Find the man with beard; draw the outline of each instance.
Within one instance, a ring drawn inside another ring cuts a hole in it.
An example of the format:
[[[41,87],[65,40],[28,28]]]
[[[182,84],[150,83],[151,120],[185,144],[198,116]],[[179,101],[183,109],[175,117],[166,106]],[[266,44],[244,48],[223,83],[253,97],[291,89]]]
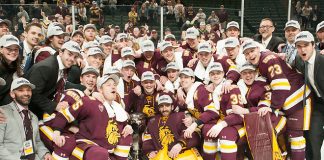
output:
[[[72,32],[71,36],[71,40],[75,41],[76,42],[81,46],[83,45],[84,39],[84,35],[82,31],[76,30],[73,32]]]
[[[44,113],[52,114],[55,110],[58,111],[68,106],[68,104],[63,102],[59,102],[62,93],[64,89],[76,87],[75,85],[67,81],[68,70],[75,62],[76,57],[80,56],[80,47],[77,43],[73,41],[69,41],[64,44],[60,50],[57,56],[53,55],[45,60],[34,65],[30,69],[25,75],[25,77],[35,84],[37,88],[33,92],[30,108],[40,119]],[[84,90],[84,87],[79,88]]]
[[[174,113],[174,107],[172,98],[168,95],[165,94],[158,97],[158,107],[159,113],[150,120],[147,127],[146,131],[143,136],[143,151],[146,156],[151,159],[155,158],[156,159],[162,159],[162,157],[176,158],[180,158],[180,153],[191,149],[199,145],[200,138],[198,133],[196,132],[193,133],[192,138],[184,138],[184,130],[188,127],[183,124],[183,120],[186,116],[184,112]]]
[[[76,145],[75,142],[74,134],[78,132],[78,128],[75,123],[67,126],[61,131],[63,136],[65,137],[65,144],[61,146],[56,145],[53,140],[53,126],[55,126],[54,121],[55,116],[59,113],[57,112],[50,115],[46,113],[43,115],[43,119],[40,123],[40,136],[46,147],[51,150],[54,158],[59,159],[65,159],[70,157],[71,153],[75,154],[76,151],[72,152],[75,148]],[[92,67],[85,67],[82,71],[80,79],[82,85],[84,85],[87,89],[83,92],[79,90],[75,89],[69,89],[65,90],[60,101],[61,102],[67,102],[71,106],[85,96],[89,96],[96,90],[95,85],[96,87],[97,78],[99,75],[99,71]]]
[[[294,160],[304,159],[305,155],[306,141],[304,137],[304,130],[309,130],[310,122],[311,105],[310,102],[310,89],[305,86],[302,75],[292,68],[283,60],[276,54],[269,51],[264,52],[260,52],[259,48],[255,41],[247,41],[243,46],[243,52],[248,62],[254,65],[258,68],[259,74],[267,79],[267,83],[270,84],[271,92],[271,104],[270,106],[271,110],[265,107],[259,109],[259,111],[265,115],[268,111],[276,114],[280,111],[284,112],[287,118],[287,130],[286,134],[290,143],[291,159]]]
[[[84,26],[83,31],[84,36],[85,40],[85,42],[95,41],[96,35],[96,30],[97,30],[95,25],[93,24],[88,24]]]
[[[47,160],[51,160],[53,159],[46,148],[43,143],[40,139],[38,129],[38,120],[35,114],[29,111],[28,106],[30,102],[32,94],[32,89],[35,89],[35,85],[32,84],[27,80],[23,78],[17,78],[12,82],[10,95],[14,101],[7,105],[1,107],[4,111],[4,115],[6,118],[6,123],[0,124],[0,154],[1,158],[7,160],[28,159],[39,160],[43,159]]]
[[[33,64],[34,63],[33,58],[34,58],[32,52],[35,46],[39,45],[39,42],[42,40],[43,36],[42,31],[42,27],[40,24],[36,23],[30,23],[32,24],[28,24],[25,29],[25,39],[24,41],[20,43],[21,48],[19,51],[19,53],[22,59],[23,59],[22,66],[24,72],[25,74],[28,70]]]
[[[84,159],[93,159],[100,160],[115,159],[126,160],[128,156],[131,147],[133,130],[131,126],[127,124],[128,115],[121,105],[115,101],[117,90],[117,85],[120,78],[116,75],[111,75],[107,76],[104,76],[99,79],[97,83],[97,88],[104,98],[102,102],[92,97],[85,96],[71,106],[59,112],[54,120],[53,129],[54,127],[53,140],[57,146],[65,145],[65,137],[61,135],[61,132],[65,126],[75,120],[79,120],[79,130],[75,135],[77,146],[77,152],[73,154],[73,158]]]

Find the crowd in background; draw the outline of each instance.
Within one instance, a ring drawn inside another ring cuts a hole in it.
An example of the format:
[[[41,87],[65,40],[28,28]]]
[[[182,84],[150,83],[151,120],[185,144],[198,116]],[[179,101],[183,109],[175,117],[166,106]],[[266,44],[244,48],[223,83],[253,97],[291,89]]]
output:
[[[270,146],[272,150],[265,150],[262,156],[275,154],[282,159],[288,158],[293,160],[320,159],[320,150],[324,137],[317,135],[324,135],[323,125],[324,121],[324,87],[322,82],[324,73],[321,69],[324,62],[324,22],[319,13],[315,16],[314,33],[309,32],[309,21],[313,21],[316,9],[310,9],[306,1],[300,12],[296,3],[296,20],[287,21],[284,28],[284,38],[273,35],[276,27],[271,18],[263,18],[260,22],[257,34],[252,37],[240,37],[240,24],[235,21],[228,22],[229,16],[223,5],[216,11],[207,16],[201,8],[196,11],[192,5],[185,6],[181,1],[137,1],[131,5],[128,14],[128,21],[124,26],[105,24],[104,15],[115,13],[120,3],[116,0],[73,2],[77,24],[74,30],[72,25],[71,6],[60,0],[53,9],[44,1],[42,5],[37,1],[28,6],[21,0],[18,6],[2,6],[0,27],[0,158],[5,160],[24,159],[32,160],[37,159],[86,159],[105,160],[109,158],[121,160],[130,159],[170,159],[194,156],[201,159],[211,160],[217,157],[226,160],[260,157],[259,142],[249,136],[257,131],[267,136],[262,149],[266,149]],[[158,14],[160,5],[166,6],[166,17],[175,19],[182,31],[177,37],[169,27],[164,30],[164,37],[160,38],[157,31],[152,26],[159,22]],[[265,128],[257,128],[259,123],[266,123]],[[257,117],[268,117],[265,121]]]

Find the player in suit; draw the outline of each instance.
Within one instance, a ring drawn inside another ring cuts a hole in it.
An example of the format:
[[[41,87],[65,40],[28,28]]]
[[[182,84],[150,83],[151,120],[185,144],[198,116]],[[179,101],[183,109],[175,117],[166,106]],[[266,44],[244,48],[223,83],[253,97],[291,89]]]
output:
[[[19,159],[38,160],[53,160],[50,154],[39,137],[38,122],[37,116],[28,110],[28,106],[32,95],[32,90],[36,87],[27,80],[23,78],[17,78],[12,82],[10,95],[13,99],[13,102],[1,107],[4,111],[4,114],[6,118],[6,123],[0,124],[0,156],[2,160],[15,160]]]
[[[65,103],[56,101],[52,101],[55,96],[61,93],[64,89],[76,87],[75,85],[66,81],[66,77],[67,71],[75,62],[76,57],[80,55],[80,47],[77,43],[73,41],[69,41],[64,44],[56,57],[56,55],[51,56],[44,60],[32,66],[25,76],[32,83],[36,85],[36,89],[33,92],[33,97],[32,95],[30,110],[34,112],[39,118],[45,113],[52,114],[54,110],[58,111],[62,108],[69,106]],[[80,89],[84,90],[84,86]]]
[[[297,48],[298,55],[300,55],[296,57],[296,68],[304,74],[306,83],[311,89],[313,92],[313,108],[311,116],[311,120],[310,129],[309,133],[308,138],[309,143],[307,143],[307,148],[311,148],[312,153],[309,155],[312,160],[321,160],[321,154],[320,150],[324,139],[324,132],[323,128],[324,124],[324,86],[323,82],[324,78],[324,72],[320,69],[324,67],[324,55],[320,54],[318,50],[315,49],[315,43],[313,35],[309,31],[304,31],[297,34],[295,40],[295,44]]]

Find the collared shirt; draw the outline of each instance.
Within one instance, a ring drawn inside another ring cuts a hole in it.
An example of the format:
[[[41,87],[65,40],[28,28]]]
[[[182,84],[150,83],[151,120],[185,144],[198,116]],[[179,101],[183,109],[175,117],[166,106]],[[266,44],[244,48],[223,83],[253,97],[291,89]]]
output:
[[[314,89],[318,97],[322,97],[321,96],[318,91],[315,85],[314,76],[314,70],[315,62],[316,52],[314,49],[313,54],[307,62],[308,62],[308,76],[307,74],[309,82]]]
[[[22,106],[18,103],[15,102],[15,103],[17,107],[16,107],[23,121],[24,117],[24,114],[21,112],[24,110],[29,110],[27,109],[26,108]]]
[[[286,61],[289,65],[293,66],[295,58],[297,54],[297,50],[294,44],[289,44],[291,43],[287,42],[285,53],[286,53]]]
[[[62,77],[63,79],[64,71],[63,71],[65,68],[65,66],[64,66],[60,56],[57,56],[58,63],[59,67],[58,76],[57,83]]]
[[[24,40],[23,43],[24,47],[23,54],[23,64],[25,65],[27,58],[27,54],[31,54],[32,50],[33,49],[30,49],[28,44],[26,40]]]
[[[262,39],[262,43],[265,48],[267,48],[267,47],[269,43],[272,38],[272,34],[270,37],[265,40]]]

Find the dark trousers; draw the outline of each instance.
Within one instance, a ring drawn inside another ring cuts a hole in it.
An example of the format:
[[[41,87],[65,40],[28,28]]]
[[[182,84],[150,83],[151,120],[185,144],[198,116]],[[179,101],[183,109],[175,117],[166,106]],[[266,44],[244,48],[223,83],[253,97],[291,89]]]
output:
[[[307,159],[316,160],[321,160],[321,148],[324,138],[324,128],[323,130],[324,124],[324,101],[322,100],[317,100],[320,98],[315,98],[313,105],[313,109],[312,113],[311,118],[310,130],[308,131],[307,142]]]

